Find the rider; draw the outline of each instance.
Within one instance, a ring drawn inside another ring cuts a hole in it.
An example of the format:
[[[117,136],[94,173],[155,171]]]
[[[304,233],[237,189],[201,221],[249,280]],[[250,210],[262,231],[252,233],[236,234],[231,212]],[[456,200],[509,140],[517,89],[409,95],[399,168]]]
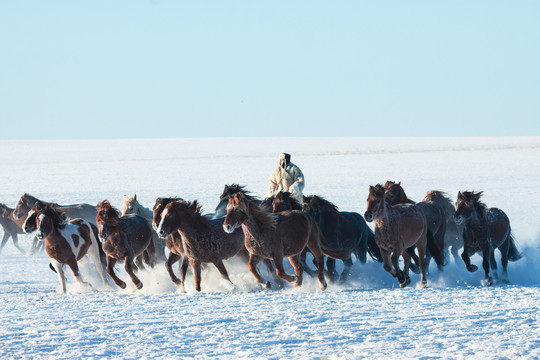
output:
[[[291,193],[293,197],[301,203],[302,201],[302,193],[304,186],[304,175],[298,166],[290,162],[291,155],[286,153],[281,153],[279,156],[279,164],[272,173],[269,179],[269,185],[268,192],[264,198],[268,198],[276,195],[280,191],[287,191]]]

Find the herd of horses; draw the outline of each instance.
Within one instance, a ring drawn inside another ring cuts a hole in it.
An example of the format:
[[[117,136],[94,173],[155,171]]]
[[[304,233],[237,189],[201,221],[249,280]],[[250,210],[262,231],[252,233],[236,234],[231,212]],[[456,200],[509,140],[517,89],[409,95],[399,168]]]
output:
[[[477,252],[482,253],[485,276],[483,285],[492,285],[495,281],[508,282],[507,261],[517,261],[522,257],[512,236],[509,219],[501,209],[487,207],[481,200],[482,192],[459,192],[455,206],[444,192],[430,190],[423,200],[415,203],[407,197],[401,183],[387,181],[385,185],[370,186],[365,215],[342,211],[322,196],[303,196],[301,204],[287,192],[281,192],[271,198],[260,200],[238,184],[226,185],[213,214],[202,214],[200,203],[179,198],[157,198],[152,210],[142,206],[135,196],[124,196],[120,212],[105,199],[94,206],[88,204],[64,205],[42,201],[28,194],[22,195],[14,210],[0,203],[0,224],[4,229],[4,237],[0,246],[0,252],[10,237],[18,250],[24,253],[18,243],[18,234],[36,232],[30,253],[43,246],[50,259],[50,268],[57,273],[62,292],[66,292],[65,264],[70,268],[76,281],[84,283],[79,271],[79,263],[92,260],[104,284],[108,285],[106,273],[119,288],[126,288],[126,283],[115,274],[115,265],[121,260],[136,289],[142,288],[143,284],[137,275],[137,271],[163,263],[173,283],[183,288],[189,265],[193,271],[196,291],[201,291],[201,273],[206,265],[212,262],[224,280],[233,286],[223,260],[236,256],[244,261],[257,282],[269,290],[272,284],[263,278],[257,266],[262,261],[280,288],[285,281],[302,286],[304,271],[310,276],[317,276],[320,288],[325,291],[328,281],[346,282],[353,262],[353,256],[364,264],[368,257],[383,264],[383,268],[399,281],[400,288],[410,284],[409,271],[420,273],[420,287],[427,286],[426,275],[432,258],[440,271],[449,261],[451,251],[455,262],[463,261],[468,271],[473,272],[479,268],[471,263],[470,257]],[[502,276],[498,278],[494,249],[501,252]],[[283,265],[284,258],[288,259],[294,270],[294,275],[288,274]],[[336,270],[336,260],[344,261],[341,275]],[[174,272],[173,265],[180,261],[180,279]],[[306,260],[308,252],[312,255],[315,271]],[[375,232],[365,222],[374,222]],[[461,258],[457,253],[463,247]]]

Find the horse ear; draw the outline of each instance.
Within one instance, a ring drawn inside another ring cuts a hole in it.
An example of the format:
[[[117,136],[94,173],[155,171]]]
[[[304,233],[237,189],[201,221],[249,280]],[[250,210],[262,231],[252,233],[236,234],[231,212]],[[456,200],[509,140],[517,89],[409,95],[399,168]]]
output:
[[[133,200],[136,200],[137,199],[137,195],[136,194],[133,196]]]
[[[224,188],[224,192],[227,192],[229,190],[229,186],[226,184]]]
[[[396,184],[400,186],[401,186],[401,181]]]
[[[472,195],[472,198],[477,201],[480,199],[483,194],[483,191],[482,191],[475,193],[473,191]]]
[[[305,196],[303,194],[302,197],[302,201],[303,203],[307,203],[307,200]]]

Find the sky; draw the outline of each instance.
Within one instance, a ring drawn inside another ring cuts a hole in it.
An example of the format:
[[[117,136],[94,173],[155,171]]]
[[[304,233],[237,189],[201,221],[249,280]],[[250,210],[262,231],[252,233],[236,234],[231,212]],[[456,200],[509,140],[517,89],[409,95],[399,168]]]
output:
[[[0,1],[0,139],[85,139],[118,138],[378,136],[461,136],[540,135],[540,1],[267,1],[42,1]]]

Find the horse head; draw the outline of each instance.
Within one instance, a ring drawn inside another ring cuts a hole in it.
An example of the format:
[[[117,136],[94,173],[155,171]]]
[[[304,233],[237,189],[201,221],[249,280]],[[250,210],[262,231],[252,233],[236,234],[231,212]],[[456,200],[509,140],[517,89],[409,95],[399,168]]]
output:
[[[457,200],[455,205],[456,209],[454,216],[454,218],[457,224],[461,224],[467,220],[474,216],[483,216],[486,206],[479,201],[483,193],[482,191],[478,192],[473,192],[465,191],[463,192],[458,192]]]
[[[245,197],[243,193],[239,192],[232,195],[228,195],[228,203],[226,208],[227,212],[225,219],[223,223],[223,227],[224,231],[228,233],[232,233],[239,227],[248,219],[249,213],[249,200]]]
[[[302,205],[293,197],[292,197],[290,192],[286,192],[280,191],[274,198],[272,202],[272,212],[277,213],[288,210],[302,210]]]
[[[23,194],[25,195],[22,195],[17,204],[13,212],[13,217],[18,220],[19,219],[29,212],[34,205],[38,200],[38,199],[27,193]]]
[[[47,206],[46,204],[41,201],[38,200],[29,212],[22,226],[22,230],[26,233],[31,233],[37,230],[37,217]]]
[[[118,210],[113,207],[108,200],[104,200],[99,202],[97,206],[97,211],[96,222],[98,226],[99,231],[99,235],[100,241],[104,242],[113,232],[120,230],[120,219]]]
[[[386,197],[385,190],[383,186],[379,184],[375,186],[370,186],[369,190],[369,194],[367,200],[367,209],[364,215],[365,221],[371,222],[383,215]]]
[[[198,201],[189,202],[181,200],[173,200],[168,203],[160,214],[160,220],[158,225],[155,230],[161,238],[165,238],[174,232],[178,229],[183,228],[185,223],[190,221],[193,226],[194,222],[190,220],[195,217],[202,218],[201,211],[201,205],[199,205]]]
[[[386,200],[389,204],[393,206],[398,204],[410,202],[406,195],[404,190],[401,185],[401,181],[397,183],[392,181],[386,181],[384,188],[386,195]]]
[[[66,222],[67,220],[64,214],[53,207],[54,206],[47,205],[43,210],[39,210],[36,214],[36,227],[37,231],[36,236],[39,240],[43,240],[51,234],[55,229],[58,230],[66,228]]]

